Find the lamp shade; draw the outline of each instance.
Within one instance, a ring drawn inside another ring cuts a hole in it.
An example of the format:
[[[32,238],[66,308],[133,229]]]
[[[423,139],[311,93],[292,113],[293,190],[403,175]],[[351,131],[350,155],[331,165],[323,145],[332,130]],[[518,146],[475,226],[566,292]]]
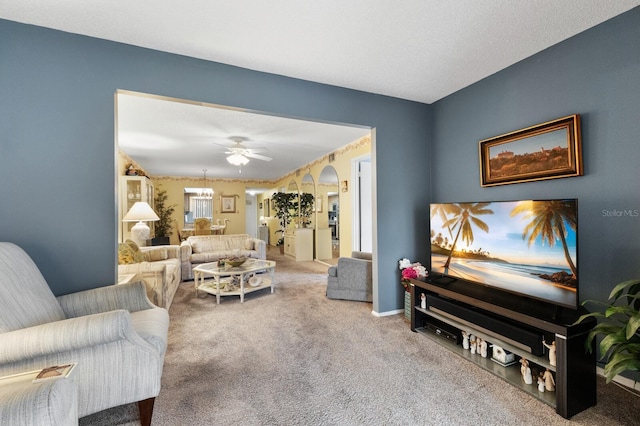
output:
[[[149,205],[148,203],[144,202],[136,202],[122,219],[123,222],[146,221],[157,221],[160,219],[157,215]]]

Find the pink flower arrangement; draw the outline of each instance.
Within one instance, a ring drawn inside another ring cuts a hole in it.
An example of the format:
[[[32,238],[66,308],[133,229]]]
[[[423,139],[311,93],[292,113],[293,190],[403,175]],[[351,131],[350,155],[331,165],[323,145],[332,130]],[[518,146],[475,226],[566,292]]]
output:
[[[399,261],[399,267],[401,270],[402,277],[401,279],[401,283],[406,291],[410,291],[409,290],[410,279],[417,279],[422,277],[426,277],[428,274],[425,267],[418,262],[412,263],[408,258],[404,258]]]

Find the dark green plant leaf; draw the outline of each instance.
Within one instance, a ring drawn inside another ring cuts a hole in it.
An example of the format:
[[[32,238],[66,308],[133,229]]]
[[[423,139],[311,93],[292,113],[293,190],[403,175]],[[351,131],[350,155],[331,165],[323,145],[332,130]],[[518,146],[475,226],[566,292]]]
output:
[[[637,355],[633,354],[618,353],[609,359],[604,368],[603,373],[606,378],[607,384],[618,374],[624,371],[640,371],[640,360]]]

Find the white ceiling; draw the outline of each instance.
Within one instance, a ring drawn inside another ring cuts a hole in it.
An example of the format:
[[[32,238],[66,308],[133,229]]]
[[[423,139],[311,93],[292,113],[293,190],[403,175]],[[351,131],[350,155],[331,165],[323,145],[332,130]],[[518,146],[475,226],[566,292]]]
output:
[[[182,101],[121,91],[117,97],[117,131],[119,147],[141,165],[151,176],[194,176],[203,177],[205,168],[208,178],[230,178],[266,180],[275,180],[340,148],[357,141],[370,133],[370,128],[316,122],[280,117],[188,101]],[[233,166],[226,161],[228,147],[235,145],[231,137],[239,137],[246,139],[241,143],[250,150],[259,149],[258,154],[272,158],[269,162],[251,158],[247,165],[241,167]]]
[[[431,0],[329,0],[310,2],[295,0],[181,0],[120,0],[98,1],[58,0],[1,0],[0,17],[7,19],[238,66],[261,71],[427,103],[431,103],[563,40],[639,5],[640,0],[461,0],[453,1]]]
[[[182,0],[112,0],[108,1],[48,0],[1,0],[0,18],[21,22],[296,78],[426,103],[431,103],[574,35],[639,5],[640,0],[461,0],[444,2],[440,0],[406,0],[402,2],[386,0],[327,0],[313,3],[294,0]],[[247,147],[265,147],[263,154],[275,158],[271,163],[252,159],[239,176],[233,169],[234,177],[281,176],[334,149],[358,138],[363,129],[327,126],[275,117],[234,114],[230,111],[209,108],[205,111],[188,104],[139,98],[121,106],[119,139],[122,147],[135,152],[134,143],[147,142],[146,151],[130,155],[148,156],[151,151],[158,155],[157,159],[145,158],[141,163],[156,175],[187,175],[177,167],[182,163],[192,175],[201,174],[204,167],[209,175],[230,174],[208,160],[210,154],[197,151],[199,145],[215,145],[207,138],[248,137]],[[159,166],[162,152],[170,160],[168,166]],[[199,123],[194,117],[204,117]]]

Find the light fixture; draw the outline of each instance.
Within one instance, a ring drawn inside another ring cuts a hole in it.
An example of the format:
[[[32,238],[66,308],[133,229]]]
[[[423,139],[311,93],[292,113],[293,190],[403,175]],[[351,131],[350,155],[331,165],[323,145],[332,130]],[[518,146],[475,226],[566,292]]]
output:
[[[150,228],[144,221],[157,221],[160,219],[147,202],[136,202],[122,219],[123,222],[138,222],[131,229],[131,236],[133,241],[139,246],[146,246],[147,241],[150,237]]]
[[[246,165],[249,161],[249,159],[241,154],[237,153],[235,153],[227,157],[227,161],[231,164],[237,166],[242,166]]]
[[[341,184],[341,188],[342,192],[348,192],[348,182],[347,180],[343,180]]]
[[[206,173],[207,169],[203,169],[203,184],[201,188],[199,189],[197,197],[202,198],[212,198],[214,191],[210,188],[207,187],[206,182]]]

